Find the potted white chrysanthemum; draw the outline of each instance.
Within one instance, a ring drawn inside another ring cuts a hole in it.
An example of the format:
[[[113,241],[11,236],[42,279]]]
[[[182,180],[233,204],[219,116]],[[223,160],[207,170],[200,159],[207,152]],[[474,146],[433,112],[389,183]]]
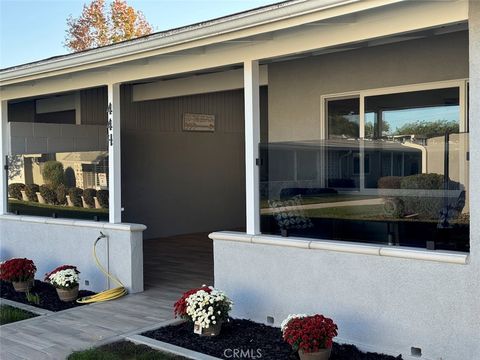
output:
[[[76,300],[78,296],[79,286],[79,275],[80,273],[76,267],[71,265],[63,265],[58,267],[49,273],[45,275],[45,281],[48,282],[55,287],[60,300],[67,302]]]
[[[230,311],[232,307],[232,301],[227,297],[225,293],[210,286],[203,286],[202,288],[190,290],[183,295],[175,305],[175,314],[184,318],[190,320],[194,323],[194,332],[202,336],[215,336],[219,334],[223,323],[228,320]]]

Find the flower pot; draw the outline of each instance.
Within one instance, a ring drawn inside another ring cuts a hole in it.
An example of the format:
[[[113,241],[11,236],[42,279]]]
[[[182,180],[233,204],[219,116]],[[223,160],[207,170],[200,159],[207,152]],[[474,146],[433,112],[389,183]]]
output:
[[[78,297],[79,286],[77,285],[76,287],[69,289],[64,289],[56,288],[57,293],[61,301],[68,302],[76,300]]]
[[[204,328],[200,330],[197,324],[194,324],[194,332],[200,335],[200,336],[204,336],[211,337],[219,335],[221,331],[222,326],[222,322],[218,322],[215,324],[210,324],[209,328]]]
[[[322,349],[317,352],[307,353],[302,350],[299,350],[298,352],[301,360],[328,360],[330,356],[331,351],[331,347],[327,349]]]
[[[12,281],[12,284],[16,292],[26,292],[30,291],[34,284],[34,278],[30,279],[29,280],[16,282],[17,281]]]

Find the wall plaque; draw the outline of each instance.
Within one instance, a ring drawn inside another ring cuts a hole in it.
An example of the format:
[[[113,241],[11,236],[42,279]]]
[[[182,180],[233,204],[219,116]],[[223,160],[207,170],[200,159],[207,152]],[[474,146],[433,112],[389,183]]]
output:
[[[201,114],[184,113],[183,118],[183,131],[211,132],[215,132],[215,115]]]

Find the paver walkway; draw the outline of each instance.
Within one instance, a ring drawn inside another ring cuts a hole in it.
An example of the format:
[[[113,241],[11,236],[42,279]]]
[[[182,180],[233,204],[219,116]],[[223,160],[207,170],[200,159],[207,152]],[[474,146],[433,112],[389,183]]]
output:
[[[212,245],[206,234],[196,234],[151,240],[145,240],[145,276],[146,292],[130,295],[114,301],[92,304],[6,325],[0,326],[0,360],[27,359],[31,360],[52,359],[58,360],[65,359],[72,351],[85,349],[121,339],[128,334],[144,331],[161,322],[172,318],[172,305],[182,292],[189,288],[213,282]]]
[[[146,294],[133,294],[114,301],[89,305],[34,318],[30,320],[0,326],[0,359],[4,360],[17,359],[63,359],[74,350],[84,349],[118,339],[123,335],[155,324],[171,318],[172,314],[171,303],[167,306],[154,297],[150,297]]]

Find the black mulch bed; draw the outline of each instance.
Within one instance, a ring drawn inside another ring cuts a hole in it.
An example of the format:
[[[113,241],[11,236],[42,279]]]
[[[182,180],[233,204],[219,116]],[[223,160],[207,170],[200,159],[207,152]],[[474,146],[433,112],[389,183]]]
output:
[[[280,329],[246,320],[239,320],[235,319],[223,325],[220,335],[211,338],[207,337],[201,337],[193,333],[193,325],[189,323],[168,326],[144,333],[143,335],[158,340],[223,359],[232,358],[232,351],[236,349],[243,350],[243,358],[256,358],[264,360],[299,360],[298,354],[292,351],[291,347],[283,341]],[[361,352],[354,345],[341,345],[334,343],[330,360],[386,360],[403,359],[400,355],[396,357],[382,354]],[[257,350],[261,353],[260,357]]]
[[[38,294],[40,299],[39,304],[31,303],[27,300],[25,293],[17,292],[14,289],[11,283],[0,280],[0,297],[10,300],[19,302],[55,312],[83,305],[76,302],[77,301],[68,302],[64,302],[59,299],[55,288],[50,284],[36,280],[34,286],[30,292],[32,295]],[[79,290],[79,297],[83,297],[95,294],[94,292],[85,290]]]

